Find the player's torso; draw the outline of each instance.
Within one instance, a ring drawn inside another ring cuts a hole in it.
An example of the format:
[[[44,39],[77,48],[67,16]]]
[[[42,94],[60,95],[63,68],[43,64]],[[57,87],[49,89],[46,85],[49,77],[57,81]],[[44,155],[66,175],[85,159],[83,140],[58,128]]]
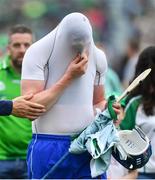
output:
[[[93,54],[91,54],[89,59],[88,62],[88,67],[86,73],[79,78],[78,78],[67,87],[60,98],[58,100],[53,107],[35,122],[37,126],[36,126],[39,133],[56,134],[70,134],[79,132],[87,126],[92,121],[94,117],[93,110],[93,96],[94,82],[96,74],[96,67],[95,62],[93,58]],[[67,68],[69,63],[71,62],[69,58],[68,57],[68,62],[64,62],[62,58],[62,53],[60,57],[57,54],[57,60],[50,62],[49,63],[48,71],[46,72],[46,76],[47,84],[46,88],[50,87],[61,78]],[[37,132],[35,128],[33,128],[33,132]]]

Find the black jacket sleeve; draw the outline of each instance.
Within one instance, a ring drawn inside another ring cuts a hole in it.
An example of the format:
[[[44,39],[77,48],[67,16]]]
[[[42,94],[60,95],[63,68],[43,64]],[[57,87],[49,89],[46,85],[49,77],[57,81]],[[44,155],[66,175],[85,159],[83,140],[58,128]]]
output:
[[[13,106],[13,102],[8,100],[0,100],[0,115],[6,116],[11,114]]]

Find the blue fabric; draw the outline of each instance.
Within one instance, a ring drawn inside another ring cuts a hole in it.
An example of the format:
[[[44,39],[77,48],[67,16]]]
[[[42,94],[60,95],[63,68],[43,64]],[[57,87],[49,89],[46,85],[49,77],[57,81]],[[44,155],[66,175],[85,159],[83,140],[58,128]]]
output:
[[[28,178],[27,173],[27,165],[25,160],[17,159],[15,160],[1,160],[0,163],[0,179],[26,179]]]
[[[138,179],[155,179],[155,173],[140,173],[139,172],[137,180]]]
[[[0,115],[4,115],[2,116],[6,115],[10,115],[12,111],[13,106],[13,102],[8,100],[0,100]]]
[[[29,146],[28,151],[27,161],[28,163],[28,174],[29,178],[39,179],[43,177],[63,156],[68,150],[70,146],[71,140],[70,136],[48,135],[36,134],[38,135],[33,135],[33,138]],[[47,178],[64,179],[62,178],[69,179],[91,179],[90,164],[91,155],[87,152],[84,152],[84,153],[77,155],[69,153],[69,154],[59,165],[52,174]],[[104,180],[106,177],[105,173],[102,177]]]

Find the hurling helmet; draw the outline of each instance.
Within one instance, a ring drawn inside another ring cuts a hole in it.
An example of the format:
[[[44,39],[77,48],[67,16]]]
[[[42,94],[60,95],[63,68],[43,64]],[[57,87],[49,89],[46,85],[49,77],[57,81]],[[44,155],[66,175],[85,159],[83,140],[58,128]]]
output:
[[[133,130],[122,130],[118,132],[119,134],[120,141],[119,145],[127,155],[125,159],[122,158],[119,150],[120,149],[116,147],[118,146],[114,146],[112,150],[112,154],[115,159],[122,165],[126,168],[130,170],[132,170],[137,169],[142,167],[148,162],[150,157],[152,153],[151,146],[150,142],[148,138],[140,128],[136,126]]]

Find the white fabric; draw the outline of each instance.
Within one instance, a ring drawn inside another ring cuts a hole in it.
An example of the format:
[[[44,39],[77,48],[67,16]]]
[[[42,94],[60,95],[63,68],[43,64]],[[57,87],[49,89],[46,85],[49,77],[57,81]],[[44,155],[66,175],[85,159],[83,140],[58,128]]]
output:
[[[84,49],[88,51],[89,55],[89,59],[87,71],[84,75],[77,79],[65,90],[63,94],[52,108],[46,113],[35,121],[37,129],[39,133],[56,134],[70,134],[75,133],[80,131],[90,124],[90,122],[94,119],[92,102],[93,96],[93,91],[94,85],[103,85],[103,78],[107,68],[107,64],[105,54],[95,46],[93,41],[92,34],[92,29],[90,24],[87,18],[83,15],[79,13],[73,13],[66,16],[54,30],[40,40],[33,44],[27,51],[24,58],[23,62],[22,75],[22,79],[39,80],[43,80],[47,83],[45,89],[50,87],[62,77],[66,69],[71,61],[76,55],[79,51],[81,53]],[[33,133],[35,130],[33,127]]]
[[[151,116],[146,116],[146,115],[143,110],[142,105],[140,105],[137,112],[136,117],[136,123],[144,132],[145,134],[146,132],[147,137],[150,139],[152,147],[152,154],[147,164],[146,164],[144,168],[139,169],[140,172],[145,172],[143,171],[153,173],[155,172],[155,115]]]
[[[140,134],[134,129],[132,130],[125,130],[119,131],[119,135],[121,144],[123,147],[125,151],[126,152],[131,155],[139,155],[146,151],[148,149],[149,145],[149,140],[146,135],[145,140],[141,138]]]

